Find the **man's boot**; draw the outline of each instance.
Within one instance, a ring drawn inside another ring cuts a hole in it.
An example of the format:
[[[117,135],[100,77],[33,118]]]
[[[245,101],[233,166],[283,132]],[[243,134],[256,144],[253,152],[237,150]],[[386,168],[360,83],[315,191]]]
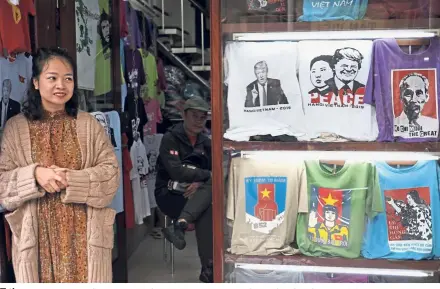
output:
[[[200,281],[204,283],[213,283],[213,263],[211,259],[208,264],[209,265],[203,266],[202,267],[201,272],[199,278]]]
[[[175,221],[173,225],[163,229],[163,233],[166,239],[170,242],[179,250],[183,250],[186,246],[185,235],[185,231],[187,228],[187,222],[179,222]]]

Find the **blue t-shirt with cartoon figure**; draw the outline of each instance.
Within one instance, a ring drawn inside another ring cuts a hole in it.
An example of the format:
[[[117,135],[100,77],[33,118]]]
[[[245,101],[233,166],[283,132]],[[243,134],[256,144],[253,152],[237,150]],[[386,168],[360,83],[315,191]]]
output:
[[[440,218],[439,183],[440,169],[435,161],[418,161],[414,166],[393,167],[384,162],[376,163],[381,194],[384,201],[384,212],[378,214],[375,218],[368,220],[362,251],[363,257],[371,259],[377,258],[396,259],[412,259],[416,260],[432,258],[440,254],[440,238],[437,234],[440,230]]]
[[[311,22],[319,21],[338,20],[357,20],[362,19],[365,15],[367,8],[368,0],[303,0],[303,15],[299,17],[298,21]]]

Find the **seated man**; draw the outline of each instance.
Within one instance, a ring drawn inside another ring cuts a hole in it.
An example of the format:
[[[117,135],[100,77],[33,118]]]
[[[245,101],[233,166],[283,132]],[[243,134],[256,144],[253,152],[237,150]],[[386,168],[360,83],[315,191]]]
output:
[[[198,248],[198,252],[202,266],[200,281],[208,283],[213,283],[212,253],[213,249],[212,222],[212,199],[211,176],[211,140],[202,133],[205,127],[210,106],[203,100],[196,97],[185,102],[183,116],[184,121],[170,128],[163,138],[160,147],[160,151],[156,167],[157,174],[155,192],[156,199],[159,209],[166,215],[174,220],[174,225],[168,227],[163,231],[167,240],[174,244],[177,249],[182,250],[186,247],[185,232],[189,223],[194,223],[195,227]]]

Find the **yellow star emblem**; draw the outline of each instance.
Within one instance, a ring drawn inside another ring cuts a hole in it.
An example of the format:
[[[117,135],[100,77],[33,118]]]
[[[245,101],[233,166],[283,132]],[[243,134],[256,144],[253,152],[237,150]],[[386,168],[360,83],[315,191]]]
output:
[[[331,194],[330,192],[327,198],[322,198],[327,206],[328,205],[334,206],[339,200],[335,199],[333,199]]]
[[[270,195],[271,191],[267,190],[267,188],[265,188],[264,191],[261,191],[262,197],[263,198],[269,198],[270,200]]]

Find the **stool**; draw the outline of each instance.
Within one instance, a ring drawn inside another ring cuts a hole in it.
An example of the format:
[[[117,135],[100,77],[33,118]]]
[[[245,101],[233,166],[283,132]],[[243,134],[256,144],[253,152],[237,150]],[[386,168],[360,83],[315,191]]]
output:
[[[174,249],[175,251],[174,245],[170,242],[164,237],[163,240],[163,249],[164,261],[167,262],[168,262],[168,256],[167,249],[167,245],[169,245],[170,251],[171,272],[172,275],[174,275]],[[169,223],[168,218],[169,217],[165,215],[164,220],[164,228],[166,228],[170,225],[173,225],[174,223],[175,222],[171,219]]]

